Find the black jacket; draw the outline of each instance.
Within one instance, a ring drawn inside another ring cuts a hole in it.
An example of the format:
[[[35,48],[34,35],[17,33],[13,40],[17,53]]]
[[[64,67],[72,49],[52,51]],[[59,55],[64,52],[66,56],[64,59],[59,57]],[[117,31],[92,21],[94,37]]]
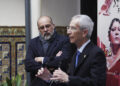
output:
[[[44,52],[41,40],[40,41],[39,36],[35,38],[30,41],[26,55],[25,64],[25,68],[27,72],[30,72],[31,76],[31,80],[34,80],[35,78],[35,74],[37,73],[38,69],[40,69],[43,65],[40,63],[34,61],[35,57],[45,57],[45,59],[44,59],[46,64],[48,64],[53,67],[55,67],[60,66],[63,71],[67,71],[68,65],[68,64],[71,60],[71,56],[72,57],[75,50],[75,46],[70,44],[68,37],[60,35],[56,33],[55,32],[55,37],[50,41],[50,45],[48,47],[47,54],[44,54]],[[57,57],[56,58],[56,54],[60,51],[62,51],[63,52],[61,56]],[[38,86],[42,86],[44,85],[40,85]]]
[[[81,53],[79,57],[78,65],[75,69],[75,65],[76,53],[74,56],[72,62],[70,66],[69,75],[70,75],[69,78],[69,82],[66,84],[69,86],[105,86],[106,84],[106,59],[103,51],[98,47],[91,42],[85,47],[85,48],[82,53]]]

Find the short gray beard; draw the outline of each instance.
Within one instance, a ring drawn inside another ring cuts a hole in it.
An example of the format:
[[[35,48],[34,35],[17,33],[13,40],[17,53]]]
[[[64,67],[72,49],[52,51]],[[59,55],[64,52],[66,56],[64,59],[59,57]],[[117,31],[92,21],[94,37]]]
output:
[[[40,34],[43,39],[47,41],[48,40],[51,38],[54,33],[54,31],[52,32],[47,36],[45,34],[43,35],[42,36],[40,32]]]
[[[44,40],[49,40],[52,36],[52,34],[51,34],[47,36],[43,36]]]

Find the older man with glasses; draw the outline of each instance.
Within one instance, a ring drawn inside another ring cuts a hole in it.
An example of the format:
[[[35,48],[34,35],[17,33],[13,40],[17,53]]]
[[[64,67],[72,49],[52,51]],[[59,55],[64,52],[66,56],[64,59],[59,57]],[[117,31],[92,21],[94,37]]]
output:
[[[63,70],[59,68],[53,72],[53,75],[51,79],[53,81],[58,81],[56,82],[63,84],[59,86],[64,86],[96,86],[105,86],[106,84],[106,60],[104,52],[91,41],[90,38],[91,37],[94,25],[93,21],[92,20],[89,16],[85,15],[77,15],[73,16],[70,22],[69,27],[67,27],[67,33],[70,39],[70,42],[75,44],[77,47],[76,53],[74,54],[73,59],[70,65],[69,72],[68,74],[63,71]]]

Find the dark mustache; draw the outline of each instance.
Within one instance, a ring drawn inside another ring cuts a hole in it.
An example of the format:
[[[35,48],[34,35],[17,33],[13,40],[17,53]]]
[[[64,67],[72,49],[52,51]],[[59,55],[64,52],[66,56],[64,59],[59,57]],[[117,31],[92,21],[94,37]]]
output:
[[[51,34],[47,32],[46,33],[45,31],[44,36],[49,35]]]

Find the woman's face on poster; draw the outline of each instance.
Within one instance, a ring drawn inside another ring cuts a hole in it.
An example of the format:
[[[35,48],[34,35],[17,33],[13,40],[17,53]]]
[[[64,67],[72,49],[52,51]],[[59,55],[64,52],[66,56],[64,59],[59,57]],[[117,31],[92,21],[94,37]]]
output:
[[[120,23],[118,21],[114,21],[110,31],[110,40],[111,44],[120,44]]]

